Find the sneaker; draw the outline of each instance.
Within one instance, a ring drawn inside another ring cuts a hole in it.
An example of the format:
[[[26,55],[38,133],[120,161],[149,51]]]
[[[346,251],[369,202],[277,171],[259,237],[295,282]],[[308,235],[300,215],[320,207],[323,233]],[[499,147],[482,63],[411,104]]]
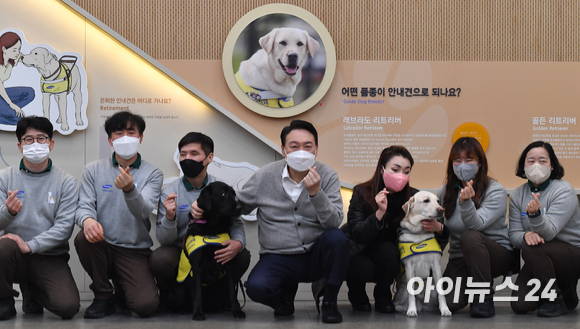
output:
[[[15,307],[15,302],[13,297],[8,297],[0,299],[0,320],[7,320],[13,317],[17,314]]]
[[[566,305],[562,299],[558,300],[552,301],[543,301],[542,305],[539,308],[537,314],[538,317],[557,317],[565,314],[569,311]]]
[[[572,310],[576,309],[577,305],[578,305],[579,301],[577,293],[577,280],[574,280],[576,281],[561,284],[561,289],[564,302],[568,310]]]
[[[340,312],[338,311],[336,302],[323,302],[321,307],[322,315],[322,322],[325,323],[341,323],[342,321],[342,316]]]
[[[491,317],[495,315],[495,311],[493,299],[491,298],[485,298],[483,303],[481,303],[477,300],[472,303],[470,309],[470,313],[471,317],[478,318],[487,318]]]
[[[85,310],[84,318],[91,319],[98,319],[116,313],[115,301],[113,295],[111,297],[105,300],[99,300],[95,298],[90,306]]]

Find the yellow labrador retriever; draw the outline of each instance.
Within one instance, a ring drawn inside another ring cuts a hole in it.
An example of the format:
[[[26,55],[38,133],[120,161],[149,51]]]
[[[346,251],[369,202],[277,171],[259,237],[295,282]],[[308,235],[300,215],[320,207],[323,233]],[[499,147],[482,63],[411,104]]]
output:
[[[434,233],[424,231],[422,225],[423,220],[439,218],[443,215],[444,210],[439,204],[439,200],[433,193],[422,191],[415,194],[403,207],[405,216],[401,223],[402,232],[399,237],[399,248],[401,255],[401,261],[405,271],[404,279],[399,284],[394,303],[398,311],[404,311],[406,306],[406,314],[410,317],[418,316],[417,297],[409,293],[407,289],[407,282],[413,278],[420,278],[425,283],[432,272],[434,286],[443,277],[440,262],[442,253]],[[447,306],[445,296],[437,294],[438,305],[441,316],[451,316],[452,314]],[[428,306],[420,302],[419,307],[428,310]],[[430,301],[435,300],[434,296],[429,295]]]
[[[253,90],[250,96],[249,91],[244,90],[250,97],[257,101],[269,99],[287,98],[292,97],[302,77],[301,72],[309,54],[313,57],[320,47],[319,43],[305,31],[297,28],[276,28],[258,40],[261,48],[247,60],[241,62],[239,70],[236,76],[240,85],[244,84]]]
[[[67,95],[72,92],[75,106],[75,118],[77,127],[83,125],[81,114],[82,99],[81,84],[79,69],[76,64],[76,57],[70,56],[64,56],[59,60],[55,54],[51,53],[48,49],[41,47],[37,47],[31,51],[29,55],[24,55],[22,61],[25,66],[36,68],[41,75],[42,104],[44,117],[50,119],[50,97],[54,95],[58,107],[59,113],[56,123],[60,123],[62,131],[67,131],[69,128],[67,118]]]

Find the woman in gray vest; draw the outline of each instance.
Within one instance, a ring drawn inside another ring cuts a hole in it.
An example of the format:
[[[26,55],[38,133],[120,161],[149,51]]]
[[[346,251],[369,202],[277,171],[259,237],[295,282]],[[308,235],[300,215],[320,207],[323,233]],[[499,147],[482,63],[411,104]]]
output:
[[[479,294],[475,294],[469,311],[472,317],[485,318],[493,316],[495,312],[493,297],[493,278],[503,275],[511,269],[515,257],[509,238],[505,218],[507,210],[507,193],[503,186],[488,176],[488,166],[485,152],[478,141],[471,137],[461,137],[454,143],[449,156],[445,184],[439,188],[437,195],[443,202],[445,221],[450,233],[449,244],[449,262],[443,276],[451,278],[454,284],[453,291],[446,295],[447,303],[452,313],[462,309],[470,302],[465,290],[469,277],[472,281],[471,288],[478,284],[484,284],[486,288],[476,289],[483,294],[484,300],[480,303]],[[456,296],[456,289],[460,290]]]
[[[580,209],[574,188],[567,182],[562,179],[565,170],[560,164],[551,145],[541,141],[536,141],[527,146],[521,154],[516,171],[516,176],[529,180],[510,194],[510,225],[509,234],[512,245],[522,250],[522,255],[525,262],[516,281],[519,290],[513,292],[512,296],[518,299],[511,302],[512,309],[520,315],[538,309],[537,315],[543,317],[556,317],[576,308],[578,301],[576,287],[580,274]],[[536,293],[528,295],[538,285],[540,286]]]

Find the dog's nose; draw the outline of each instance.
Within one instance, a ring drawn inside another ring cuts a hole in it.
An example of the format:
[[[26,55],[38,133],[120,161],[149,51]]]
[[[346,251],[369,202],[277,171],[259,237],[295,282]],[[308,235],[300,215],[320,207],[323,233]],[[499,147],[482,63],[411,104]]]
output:
[[[444,213],[444,208],[440,207],[437,209],[438,214],[439,213],[440,214]]]
[[[288,55],[288,59],[289,63],[296,63],[296,62],[298,58],[298,54],[294,53],[291,53]]]

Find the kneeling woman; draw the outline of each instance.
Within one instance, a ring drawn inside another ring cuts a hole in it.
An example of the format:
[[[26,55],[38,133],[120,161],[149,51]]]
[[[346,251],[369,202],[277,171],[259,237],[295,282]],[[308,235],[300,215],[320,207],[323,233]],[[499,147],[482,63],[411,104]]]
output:
[[[564,168],[560,165],[551,145],[540,140],[531,144],[521,153],[515,176],[528,179],[528,182],[517,188],[510,197],[510,238],[514,247],[522,249],[522,255],[525,263],[516,281],[519,290],[512,293],[518,300],[510,302],[514,312],[521,314],[538,309],[537,316],[553,317],[562,315],[575,308],[578,303],[576,285],[580,275],[580,209],[574,188],[567,182],[561,179],[564,175]],[[535,285],[527,286],[531,279],[539,279],[540,289],[533,295],[540,300],[531,301],[528,295]],[[551,279],[557,279],[548,290],[554,289],[556,299],[551,301],[542,292]]]
[[[445,209],[445,223],[450,233],[449,262],[443,275],[452,279],[454,284],[461,278],[460,287],[454,287],[453,291],[446,296],[448,308],[454,313],[468,305],[468,296],[464,291],[469,276],[475,282],[490,284],[489,293],[485,295],[484,302],[479,303],[479,295],[475,295],[470,311],[472,317],[492,317],[495,313],[493,298],[493,278],[503,275],[511,269],[514,259],[514,253],[510,244],[505,218],[507,209],[507,193],[503,186],[487,176],[488,166],[486,156],[479,142],[471,137],[462,137],[455,142],[449,155],[445,185],[440,188],[437,194]],[[460,288],[458,299],[454,301],[455,291]]]
[[[347,224],[342,227],[351,244],[351,258],[347,277],[348,297],[354,310],[368,312],[372,310],[365,290],[366,282],[375,282],[374,294],[375,302],[375,311],[383,313],[392,313],[396,311],[392,301],[390,287],[399,270],[399,252],[397,246],[397,233],[401,219],[405,216],[402,207],[417,190],[409,186],[408,181],[414,161],[408,150],[401,146],[392,146],[382,151],[373,177],[367,182],[355,186],[347,216]],[[435,220],[423,222],[424,229],[433,232],[437,232],[439,236],[445,236],[443,225]]]

